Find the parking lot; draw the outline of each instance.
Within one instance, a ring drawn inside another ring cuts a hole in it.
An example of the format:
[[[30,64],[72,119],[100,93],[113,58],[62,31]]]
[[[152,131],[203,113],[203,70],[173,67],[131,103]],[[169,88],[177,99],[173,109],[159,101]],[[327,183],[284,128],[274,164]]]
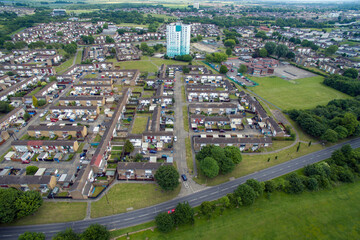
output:
[[[280,63],[280,64],[274,71],[275,75],[282,78],[286,80],[293,80],[298,79],[311,77],[316,76],[316,75],[312,73],[301,69],[296,67],[289,64],[284,64]]]

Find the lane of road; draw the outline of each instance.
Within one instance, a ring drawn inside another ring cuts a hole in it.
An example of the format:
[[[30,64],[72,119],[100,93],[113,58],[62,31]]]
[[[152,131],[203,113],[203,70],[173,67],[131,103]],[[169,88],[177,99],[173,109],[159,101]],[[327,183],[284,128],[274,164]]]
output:
[[[233,192],[238,185],[243,183],[247,180],[253,178],[260,181],[264,181],[272,179],[294,171],[304,167],[304,166],[324,160],[330,157],[332,152],[337,149],[346,144],[350,144],[354,148],[360,148],[360,137],[346,142],[329,147],[324,149],[265,169],[239,178],[192,194],[184,197],[180,197],[154,206],[125,213],[99,218],[79,221],[75,222],[28,226],[6,227],[0,228],[0,239],[4,240],[11,239],[17,239],[18,235],[24,232],[28,231],[43,232],[49,238],[58,232],[64,230],[69,227],[73,228],[75,231],[80,232],[87,228],[90,224],[97,223],[104,225],[109,229],[118,229],[133,226],[153,220],[158,213],[174,208],[180,202],[189,202],[191,206],[198,206],[204,201],[210,201],[215,200],[229,193]]]

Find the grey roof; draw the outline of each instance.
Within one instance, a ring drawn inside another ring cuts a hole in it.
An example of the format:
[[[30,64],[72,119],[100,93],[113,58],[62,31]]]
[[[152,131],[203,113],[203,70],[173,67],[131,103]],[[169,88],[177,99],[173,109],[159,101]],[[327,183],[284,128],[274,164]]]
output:
[[[99,107],[97,106],[50,106],[49,110],[60,110],[75,109],[79,109],[81,110],[86,109],[91,110],[95,110]]]
[[[25,146],[23,145],[32,146],[73,146],[76,141],[77,143],[76,139],[75,141],[64,141],[58,140],[54,141],[50,141],[44,140],[46,141],[40,140],[16,140],[11,142],[11,146]]]
[[[237,138],[233,137],[229,138],[205,138],[195,137],[194,139],[194,143],[197,144],[219,144],[223,143],[226,144],[230,143],[234,144],[234,143],[253,144],[268,143],[272,143],[272,139],[270,137],[258,138]]]
[[[51,176],[35,176],[17,175],[8,175],[4,176],[0,176],[0,185],[21,184],[49,184],[50,180],[51,180]]]
[[[87,96],[73,96],[63,97],[59,98],[59,100],[68,101],[88,101],[86,100],[92,101],[96,100],[100,101],[101,99],[101,102],[104,98],[104,96],[89,95]]]
[[[84,128],[84,126],[67,126],[69,125],[62,126],[58,125],[46,126],[40,125],[36,125],[34,126],[30,126],[28,127],[28,131],[82,131]]]
[[[193,104],[189,104],[189,108],[237,108],[237,104],[231,103],[195,103]]]

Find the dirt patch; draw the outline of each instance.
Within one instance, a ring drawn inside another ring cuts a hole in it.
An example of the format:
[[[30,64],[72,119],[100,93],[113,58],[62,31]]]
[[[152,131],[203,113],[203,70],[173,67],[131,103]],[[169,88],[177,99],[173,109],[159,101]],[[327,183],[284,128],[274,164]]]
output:
[[[193,47],[201,51],[207,52],[209,53],[213,53],[217,51],[217,48],[212,46],[207,45],[199,43],[196,43],[192,44]]]

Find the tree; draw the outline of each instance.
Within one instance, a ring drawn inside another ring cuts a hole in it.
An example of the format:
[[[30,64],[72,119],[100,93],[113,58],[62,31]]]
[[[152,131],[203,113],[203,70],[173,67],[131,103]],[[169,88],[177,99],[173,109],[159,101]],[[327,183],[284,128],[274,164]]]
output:
[[[227,48],[226,50],[226,54],[229,56],[232,55],[232,49],[231,48]]]
[[[148,47],[147,43],[143,42],[142,44],[141,42],[140,49],[141,51],[146,52],[149,50],[149,45]]]
[[[344,116],[342,121],[342,125],[346,128],[348,132],[348,136],[352,136],[359,124],[356,117],[353,113],[349,112],[346,112]]]
[[[258,197],[262,196],[264,189],[264,188],[263,184],[259,182],[254,179],[248,179],[245,184],[246,184],[253,188],[257,196]]]
[[[227,60],[228,56],[227,57],[226,53],[218,52],[210,54],[206,54],[205,59],[205,61],[209,62],[220,63]]]
[[[39,192],[35,191],[29,191],[25,192],[16,199],[15,205],[18,211],[17,214],[17,218],[22,218],[22,217],[30,215],[37,211],[39,207],[41,207],[43,200]]]
[[[12,109],[13,111],[13,106],[11,106],[11,105],[4,101],[0,101],[0,112],[3,113],[7,113],[11,111]]]
[[[338,141],[338,133],[335,131],[331,129],[327,129],[322,137],[322,139],[328,142],[332,142],[333,143]]]
[[[26,112],[23,117],[25,121],[28,121],[31,117],[31,115],[27,112]]]
[[[24,232],[23,234],[19,235],[18,240],[45,240],[45,234],[40,232]],[[65,240],[67,239],[62,239]]]
[[[239,148],[234,146],[228,146],[224,148],[225,153],[226,157],[230,158],[233,162],[233,163],[237,164],[241,162],[242,160],[242,158],[241,153]]]
[[[225,41],[224,44],[225,47],[234,48],[236,44],[236,43],[234,39],[229,39]]]
[[[274,42],[268,42],[265,44],[265,48],[270,56],[271,55],[275,52],[276,47],[276,43]]]
[[[243,74],[247,73],[247,69],[248,70],[246,65],[245,64],[241,64],[239,68],[238,67],[238,72],[242,74]]]
[[[22,193],[18,190],[13,188],[1,189],[0,187],[0,222],[3,223],[9,223],[15,220],[17,211],[16,206],[16,200],[21,194]]]
[[[15,49],[22,49],[28,46],[28,44],[24,41],[16,41],[14,45]]]
[[[328,56],[335,54],[338,49],[338,46],[334,45],[333,45],[329,46],[329,47],[325,49],[325,55]]]
[[[134,158],[134,162],[141,162],[143,158],[143,156],[141,154],[137,153]]]
[[[27,167],[26,168],[26,175],[33,175],[37,172],[39,168],[36,166],[29,166]]]
[[[358,71],[354,68],[349,68],[345,70],[343,74],[344,77],[348,77],[350,78],[357,79],[358,77]]]
[[[160,166],[159,168],[156,172],[154,177],[161,188],[167,191],[170,190],[174,190],[179,184],[179,174],[175,167],[171,165],[162,165],[164,166]]]
[[[264,189],[265,192],[270,193],[274,192],[276,189],[276,185],[274,181],[270,180],[269,180],[265,182]]]
[[[106,36],[105,41],[107,43],[114,43],[115,41],[112,37],[108,36]]]
[[[286,54],[286,58],[292,60],[290,59],[295,59],[295,53],[291,52],[289,52]]]
[[[170,231],[173,230],[174,226],[174,221],[171,215],[165,212],[161,213],[159,213],[155,218],[155,220],[157,227],[160,231],[165,233]]]
[[[15,44],[12,42],[5,42],[4,45],[5,49],[7,49],[9,51],[13,50],[14,48],[15,50]]]
[[[134,149],[134,147],[132,143],[128,140],[127,139],[124,145],[124,152],[127,153],[131,153]]]
[[[193,57],[189,54],[185,54],[187,55],[179,55],[174,58],[179,61],[191,62],[193,59]]]
[[[288,186],[286,188],[287,192],[295,194],[302,193],[305,189],[305,187],[299,175],[295,173],[293,173],[287,177],[288,182]]]
[[[173,212],[174,220],[176,226],[184,224],[193,224],[194,222],[194,211],[191,207],[188,202],[183,202],[185,203],[178,203],[178,204],[175,209],[175,210],[174,214]]]
[[[203,172],[206,177],[212,178],[216,177],[219,173],[219,168],[218,164],[216,160],[210,157],[206,157],[205,159],[200,162],[200,168],[202,172]]]
[[[288,48],[287,46],[283,44],[280,44],[276,46],[275,51],[275,55],[279,57],[277,58],[280,58],[286,56],[286,55],[288,52]]]
[[[341,139],[346,138],[348,135],[348,131],[345,127],[338,125],[340,126],[338,126],[334,129],[337,133],[338,134],[338,138]]]
[[[237,189],[234,191],[234,195],[237,197],[240,197],[241,199],[242,204],[246,206],[248,205],[252,205],[254,202],[256,198],[256,194],[253,188],[246,184],[241,184],[243,185],[239,185]]]
[[[318,180],[314,177],[310,177],[312,178],[307,178],[305,182],[305,184],[308,190],[313,191],[315,191],[319,189],[319,185]]]
[[[226,74],[228,72],[228,68],[224,65],[221,65],[219,72],[223,74]]]
[[[64,36],[64,33],[62,31],[58,31],[56,34],[56,35],[62,37],[60,36]]]
[[[268,55],[268,53],[266,49],[265,48],[261,48],[259,51],[259,56],[264,58],[265,57],[269,56]]]
[[[74,55],[76,53],[77,49],[77,45],[72,43],[65,45],[64,48],[65,52],[66,52],[71,55]]]
[[[202,215],[210,217],[213,212],[214,211],[216,207],[214,203],[213,202],[205,201],[203,202],[202,202],[200,206],[200,210],[201,214],[204,214]]]
[[[104,23],[106,24],[103,24],[103,29],[108,29],[108,23]]]
[[[67,228],[66,230],[59,232],[51,239],[54,240],[80,240],[80,236],[76,233],[74,232],[72,228]]]
[[[105,226],[103,226],[99,224],[91,224],[81,235],[81,240],[110,240],[110,233]]]
[[[264,40],[268,38],[265,31],[260,31],[256,33],[255,36],[257,38],[262,38]]]
[[[188,67],[184,66],[183,69],[183,73],[186,74],[190,73],[190,69]]]
[[[228,208],[230,207],[230,201],[228,197],[226,196],[223,197],[219,199],[219,203],[223,206],[221,207]]]
[[[45,99],[40,99],[42,100],[38,100],[38,107],[42,107],[43,106],[47,104],[45,103],[47,103]]]
[[[226,174],[232,172],[234,170],[235,166],[234,162],[230,159],[232,158],[224,157],[226,158],[222,158],[218,160],[218,164],[221,172],[222,174]]]

